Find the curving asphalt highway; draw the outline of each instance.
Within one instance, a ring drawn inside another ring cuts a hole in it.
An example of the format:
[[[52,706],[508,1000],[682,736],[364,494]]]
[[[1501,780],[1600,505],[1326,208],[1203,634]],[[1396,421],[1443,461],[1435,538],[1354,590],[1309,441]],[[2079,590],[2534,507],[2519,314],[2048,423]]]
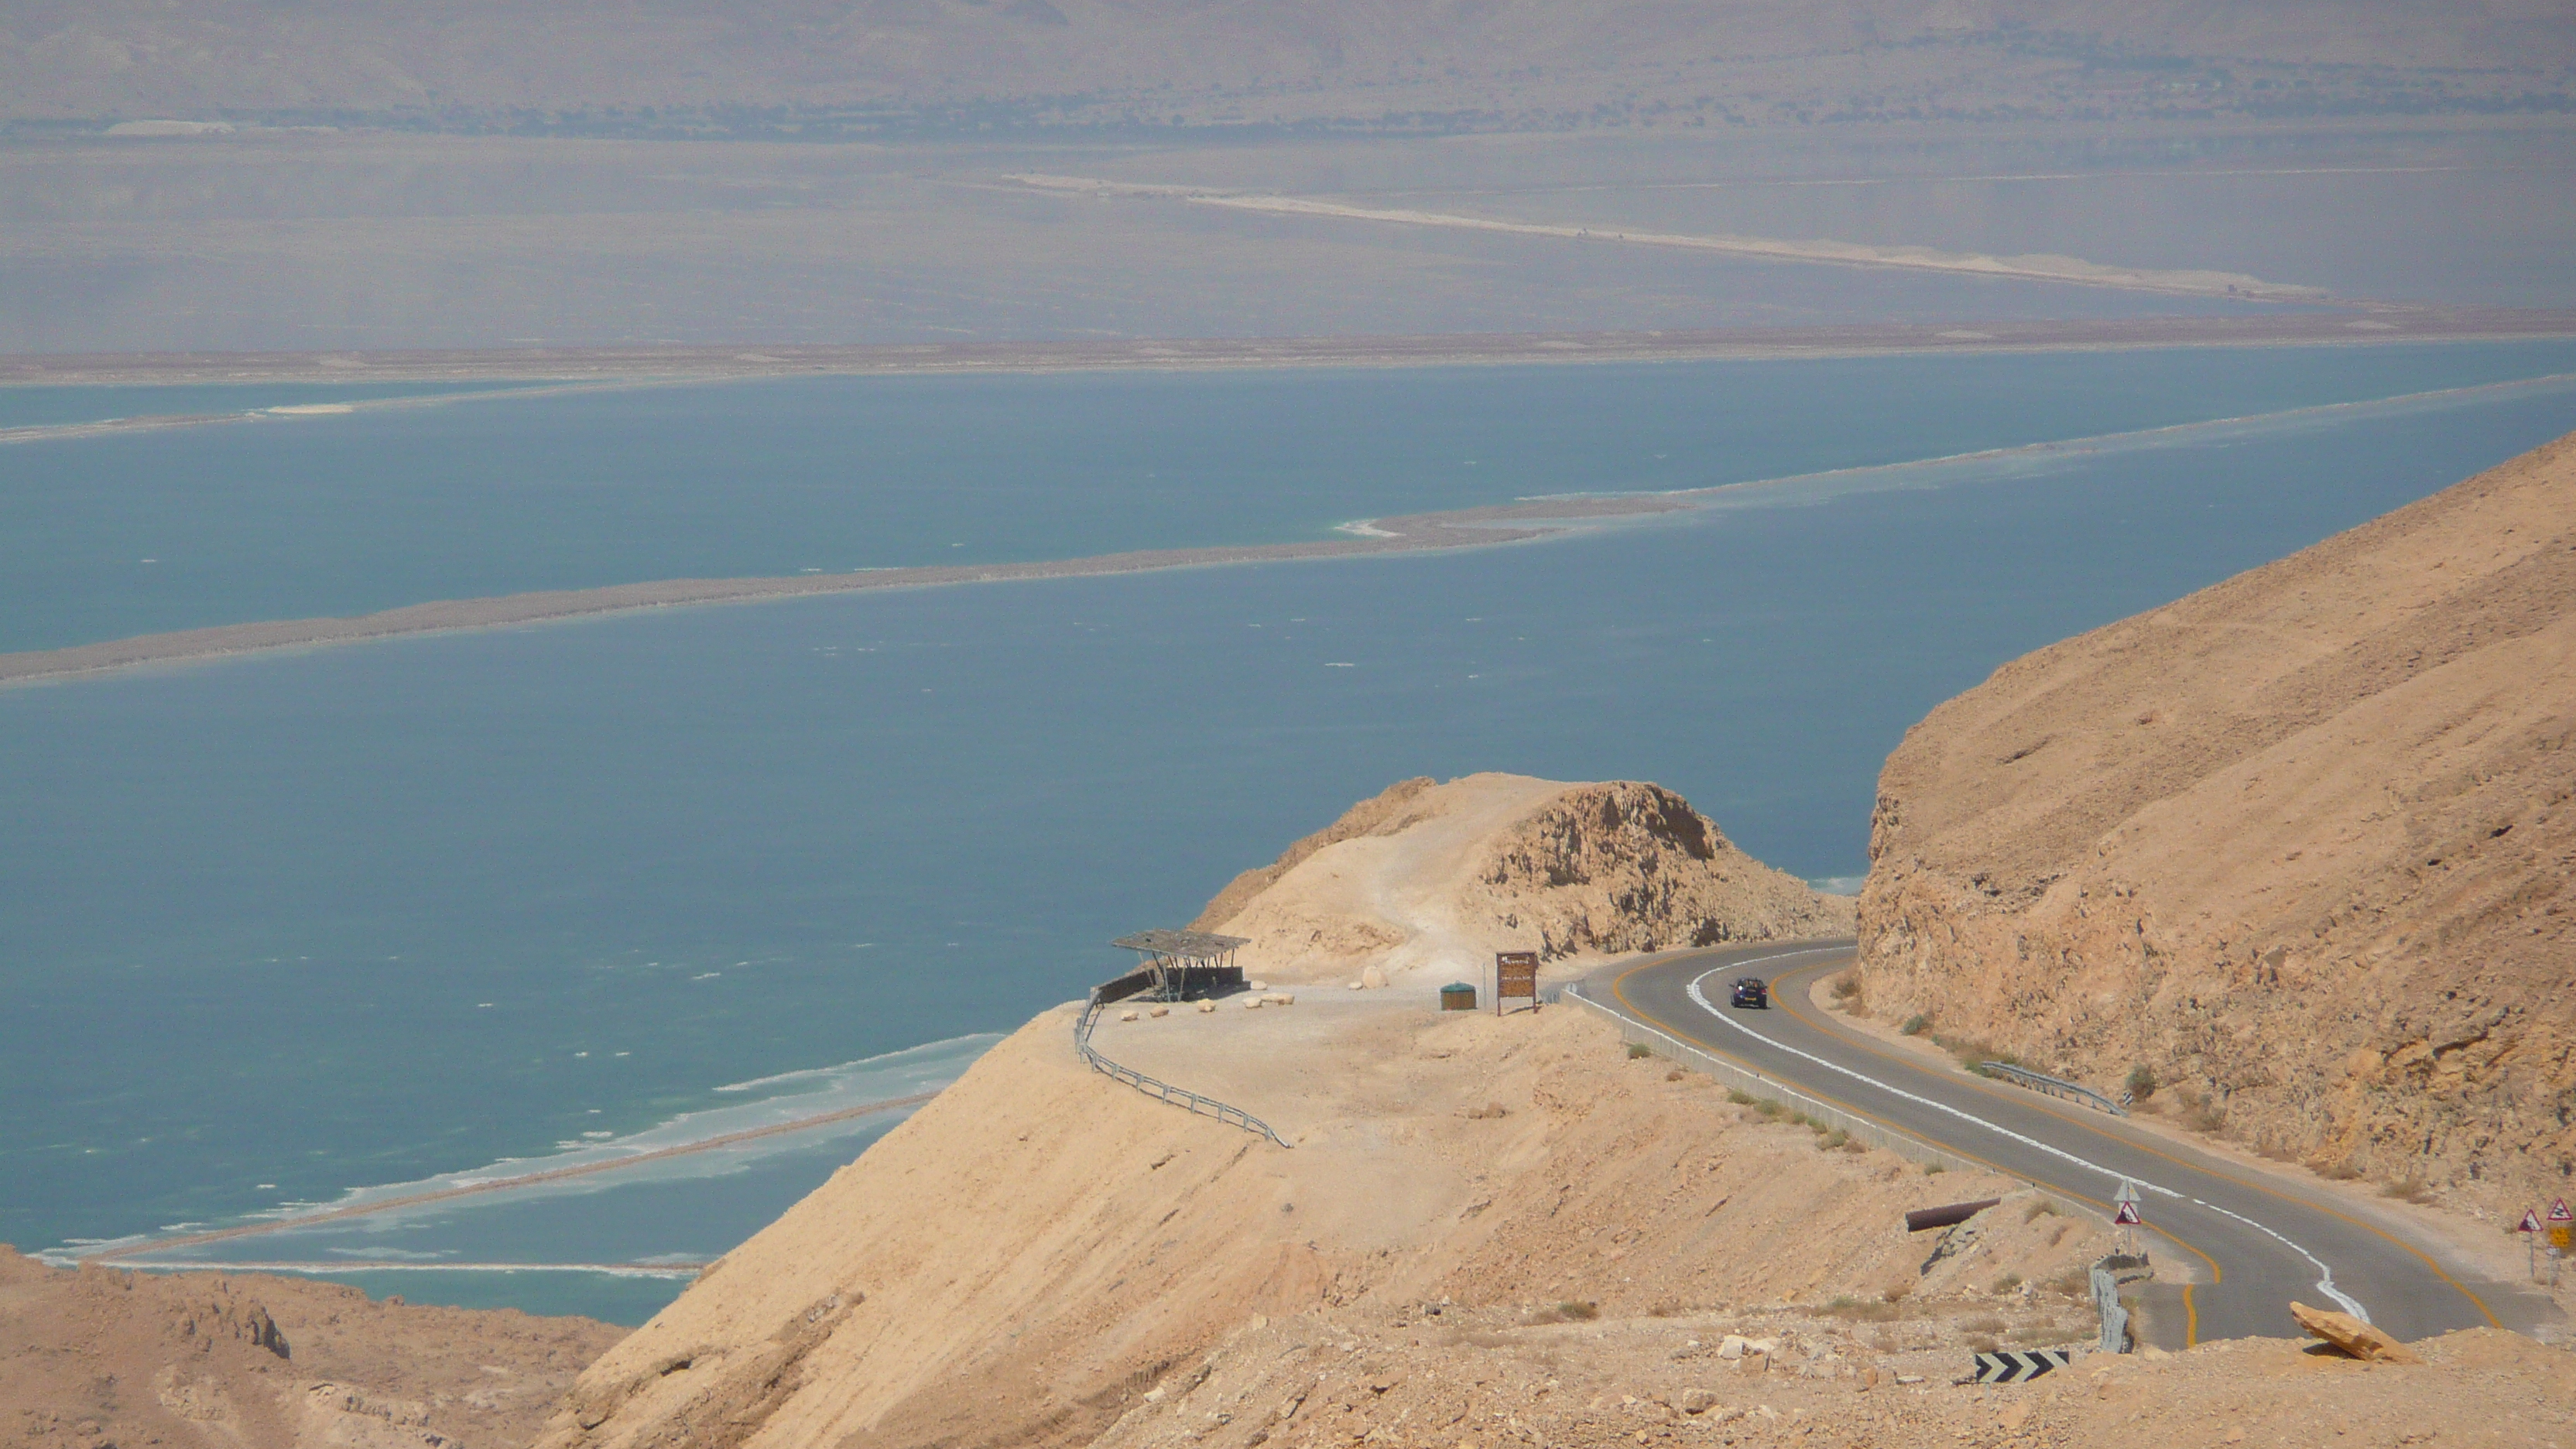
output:
[[[1797,1087],[1836,1106],[2109,1212],[2123,1178],[2135,1184],[2164,1289],[2150,1298],[2143,1336],[2173,1348],[2220,1337],[2302,1337],[2287,1312],[2290,1300],[2355,1312],[2403,1340],[2482,1325],[2526,1329],[2552,1315],[2544,1299],[2472,1277],[2368,1210],[2160,1137],[2102,1112],[1922,1060],[1826,1019],[1809,998],[1815,980],[1853,960],[1852,941],[1687,950],[1608,968],[1579,984],[1585,998]],[[1770,981],[1772,1010],[1729,1007],[1727,987],[1746,974]]]

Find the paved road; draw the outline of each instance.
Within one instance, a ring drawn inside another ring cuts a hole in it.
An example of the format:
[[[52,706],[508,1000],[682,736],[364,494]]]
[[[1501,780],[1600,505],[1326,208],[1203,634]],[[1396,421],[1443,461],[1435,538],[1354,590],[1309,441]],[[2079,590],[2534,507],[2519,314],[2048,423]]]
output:
[[[2474,1281],[2357,1208],[2139,1130],[2105,1113],[1930,1063],[1825,1019],[1809,998],[1815,979],[1850,962],[1853,944],[1846,941],[1791,947],[1776,944],[1672,953],[1604,970],[1582,984],[1587,998],[1783,1080],[1835,1105],[2108,1211],[2123,1177],[2137,1184],[2156,1259],[2168,1280],[2177,1261],[2198,1281],[2165,1299],[2180,1311],[2151,1315],[2150,1335],[2173,1347],[2218,1337],[2299,1336],[2285,1305],[2292,1300],[2357,1312],[2404,1340],[2482,1324],[2526,1328],[2550,1310],[2510,1287]],[[1737,1011],[1727,1005],[1727,986],[1744,974],[1771,980],[1773,1009]]]

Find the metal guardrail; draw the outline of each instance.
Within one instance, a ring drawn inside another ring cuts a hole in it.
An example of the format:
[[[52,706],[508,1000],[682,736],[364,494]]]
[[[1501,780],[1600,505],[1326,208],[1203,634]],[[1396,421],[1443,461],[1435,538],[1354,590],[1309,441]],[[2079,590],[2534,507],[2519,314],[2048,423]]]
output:
[[[1994,1061],[1976,1063],[1975,1070],[2029,1089],[2094,1107],[2113,1115],[2125,1117],[2128,1113],[2119,1103],[2092,1088],[2039,1073],[2012,1064]]]
[[[1583,994],[1580,982],[1567,985],[1560,997],[1618,1025],[1625,1042],[1644,1045],[1657,1054],[1694,1069],[1758,1099],[1774,1100],[1803,1114],[1809,1120],[1843,1131],[1846,1137],[1928,1167],[1993,1175],[2017,1182],[2049,1199],[2062,1211],[2098,1222],[2104,1221],[2099,1210],[2023,1178],[1830,1105],[1798,1089],[1635,1020]]]
[[[1098,1017],[1110,1003],[1094,988],[1076,1025],[1074,1035],[1077,1052],[1090,1068],[1167,1103],[1181,1106],[1195,1115],[1206,1115],[1259,1136],[1284,1149],[1290,1146],[1266,1122],[1235,1106],[1156,1080],[1106,1057],[1091,1046],[1090,1039]]]
[[[2098,1351],[2111,1354],[2129,1353],[2134,1337],[2130,1324],[2131,1314],[2119,1297],[2120,1286],[2154,1277],[2153,1266],[2147,1254],[2141,1252],[2134,1255],[2113,1254],[2098,1260],[2088,1271],[2089,1284],[2096,1303],[2100,1327]]]

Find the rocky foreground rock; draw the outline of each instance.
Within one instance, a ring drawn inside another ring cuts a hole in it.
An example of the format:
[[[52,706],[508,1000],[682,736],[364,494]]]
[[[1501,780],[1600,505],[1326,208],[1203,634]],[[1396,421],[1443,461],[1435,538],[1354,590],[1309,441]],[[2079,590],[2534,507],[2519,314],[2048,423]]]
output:
[[[527,1442],[577,1373],[624,1332],[593,1320],[374,1302],[356,1288],[271,1276],[53,1268],[0,1246],[0,1443],[100,1449],[206,1445],[211,1449],[502,1449]]]
[[[2576,679],[2576,439],[2563,439],[2374,522],[2172,604],[2017,659],[1912,729],[1883,771],[1860,923],[1870,1009],[1894,1021],[1921,1014],[1934,1032],[2016,1051],[2038,1066],[2145,1099],[2273,1154],[2494,1210],[2576,1190]]]

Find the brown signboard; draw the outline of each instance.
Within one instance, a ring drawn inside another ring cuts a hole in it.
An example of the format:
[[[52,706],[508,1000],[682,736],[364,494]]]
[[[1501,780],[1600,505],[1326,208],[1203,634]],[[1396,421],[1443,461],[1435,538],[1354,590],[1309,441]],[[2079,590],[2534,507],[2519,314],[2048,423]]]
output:
[[[1505,1000],[1527,998],[1535,1008],[1537,1003],[1539,958],[1536,952],[1519,951],[1496,953],[1496,1006],[1498,1015],[1503,1012]]]

